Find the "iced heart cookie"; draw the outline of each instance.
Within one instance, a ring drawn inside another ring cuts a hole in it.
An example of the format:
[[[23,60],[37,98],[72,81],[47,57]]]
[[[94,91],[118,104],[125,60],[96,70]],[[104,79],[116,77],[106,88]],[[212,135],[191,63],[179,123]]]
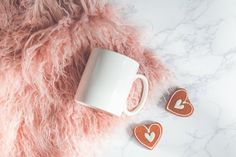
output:
[[[151,123],[153,124],[145,125],[140,125],[135,127],[134,130],[134,134],[136,138],[139,142],[141,144],[147,148],[151,150],[155,147],[158,142],[159,141],[162,134],[162,128],[161,124],[157,123]]]
[[[185,89],[181,88],[179,89],[177,89],[171,96],[166,105],[166,110],[178,116],[185,117],[192,115],[194,108],[190,101],[188,97],[187,92]]]

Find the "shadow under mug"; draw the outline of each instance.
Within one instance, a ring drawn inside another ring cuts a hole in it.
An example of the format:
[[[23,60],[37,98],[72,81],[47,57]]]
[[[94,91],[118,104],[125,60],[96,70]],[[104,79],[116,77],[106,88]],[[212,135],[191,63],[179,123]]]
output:
[[[123,112],[129,116],[136,114],[142,109],[146,101],[148,94],[148,82],[147,78],[143,75],[137,74],[139,67],[139,63],[132,59],[126,56],[113,51],[99,48],[96,48],[92,50],[81,79],[75,96],[75,100],[77,104],[84,105],[91,108],[102,110],[109,113],[117,116],[121,116]],[[127,99],[129,95],[133,83],[136,79],[140,79],[142,81],[143,87],[142,95],[138,105],[133,111],[129,111],[127,107]]]

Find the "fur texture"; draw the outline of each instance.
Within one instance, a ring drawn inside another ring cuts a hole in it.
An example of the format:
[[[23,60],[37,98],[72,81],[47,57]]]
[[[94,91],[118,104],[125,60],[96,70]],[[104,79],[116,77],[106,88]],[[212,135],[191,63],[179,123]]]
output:
[[[167,71],[155,56],[140,44],[138,32],[119,17],[114,8],[109,5],[106,1],[96,0],[0,0],[0,127],[0,157],[88,157],[95,154],[99,144],[103,143],[105,134],[118,123],[127,117],[118,118],[81,106],[75,104],[73,99],[87,60],[90,52],[95,47],[100,47],[117,51],[130,57],[136,60],[140,63],[140,73],[143,73],[148,78],[150,85],[150,92],[157,85],[161,86],[166,81]],[[129,99],[130,108],[133,108],[138,102],[140,93],[141,85],[138,80],[134,85],[130,94]]]

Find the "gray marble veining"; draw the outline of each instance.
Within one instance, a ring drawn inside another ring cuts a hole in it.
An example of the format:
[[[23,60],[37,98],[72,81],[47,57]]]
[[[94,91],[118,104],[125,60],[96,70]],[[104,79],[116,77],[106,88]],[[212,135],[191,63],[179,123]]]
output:
[[[140,26],[144,34],[144,38],[143,42],[154,50],[157,54],[175,75],[177,85],[187,88],[191,100],[195,108],[194,114],[188,118],[184,118],[178,117],[167,112],[161,106],[165,105],[160,100],[158,104],[145,109],[137,118],[136,123],[148,120],[153,121],[158,121],[163,125],[164,133],[158,145],[151,151],[146,149],[137,143],[131,132],[131,128],[124,129],[120,129],[109,145],[109,149],[103,153],[102,157],[128,157],[132,156],[139,157],[154,157],[158,156],[165,157],[236,157],[236,103],[235,99],[236,95],[236,0],[183,0],[179,1],[167,0],[130,0],[128,1],[123,0],[115,2],[120,4],[121,10],[127,18],[133,19],[133,22]]]

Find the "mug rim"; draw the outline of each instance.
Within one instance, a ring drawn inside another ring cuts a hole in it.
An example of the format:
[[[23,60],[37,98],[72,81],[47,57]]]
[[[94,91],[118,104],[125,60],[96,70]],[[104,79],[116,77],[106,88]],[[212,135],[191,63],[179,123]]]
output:
[[[131,58],[116,51],[111,50],[98,47],[95,48],[94,47],[92,51],[101,50],[103,50],[100,52],[107,53],[112,53],[112,54],[120,57],[128,60],[132,62],[138,66],[139,68],[140,65],[137,61],[132,58]]]

